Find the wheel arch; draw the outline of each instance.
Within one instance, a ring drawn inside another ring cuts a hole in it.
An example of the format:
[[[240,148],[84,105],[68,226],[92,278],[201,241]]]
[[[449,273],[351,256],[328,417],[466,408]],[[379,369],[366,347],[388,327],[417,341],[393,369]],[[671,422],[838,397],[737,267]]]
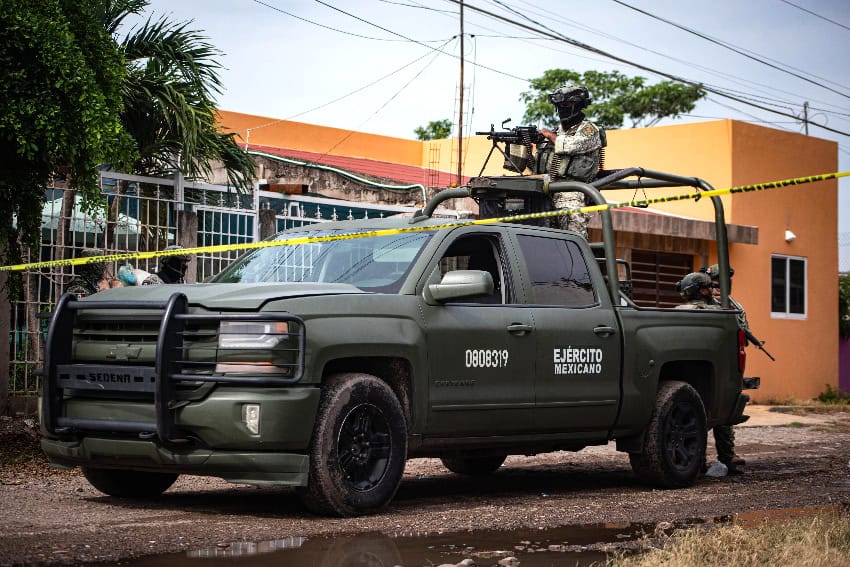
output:
[[[696,390],[702,400],[707,416],[713,415],[714,402],[715,378],[714,366],[710,361],[702,360],[683,360],[679,361],[672,361],[664,364],[659,373],[659,379],[656,391],[658,391],[665,382],[674,381],[679,381],[687,383]]]
[[[356,372],[372,375],[384,382],[390,387],[402,406],[408,431],[412,429],[412,386],[413,372],[412,365],[408,359],[401,357],[376,356],[372,357],[345,357],[328,361],[323,369],[322,376],[322,384],[330,376],[341,373]]]

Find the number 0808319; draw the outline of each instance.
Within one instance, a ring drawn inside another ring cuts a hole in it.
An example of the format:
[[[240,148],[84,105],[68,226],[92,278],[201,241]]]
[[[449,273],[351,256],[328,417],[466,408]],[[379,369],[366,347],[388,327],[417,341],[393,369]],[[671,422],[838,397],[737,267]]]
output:
[[[506,349],[467,349],[465,352],[465,364],[467,368],[503,368],[507,366],[510,352]]]

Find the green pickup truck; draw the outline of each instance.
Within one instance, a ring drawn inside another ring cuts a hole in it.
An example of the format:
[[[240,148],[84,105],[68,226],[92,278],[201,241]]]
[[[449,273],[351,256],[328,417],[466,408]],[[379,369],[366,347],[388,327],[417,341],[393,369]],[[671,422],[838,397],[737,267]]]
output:
[[[80,300],[68,293],[58,302],[49,326],[41,403],[42,447],[55,467],[80,467],[94,488],[117,497],[151,498],[165,491],[181,473],[216,476],[236,483],[294,485],[309,509],[321,514],[352,515],[371,512],[393,500],[408,458],[438,456],[450,471],[477,476],[496,471],[508,455],[579,449],[616,440],[640,479],[660,487],[687,487],[702,475],[709,427],[743,422],[744,340],[728,302],[728,253],[719,200],[718,245],[725,309],[696,311],[637,307],[628,297],[628,280],[619,277],[609,210],[601,213],[605,242],[592,246],[577,234],[527,223],[472,224],[433,219],[430,214],[444,198],[463,196],[529,205],[545,191],[579,190],[601,204],[600,189],[629,186],[637,174],[642,187],[685,185],[706,189],[703,181],[638,170],[625,170],[595,184],[546,182],[538,178],[477,178],[467,187],[444,191],[415,218],[331,222],[285,231],[272,240],[312,237],[301,243],[259,249],[245,255],[206,283],[111,289]]]

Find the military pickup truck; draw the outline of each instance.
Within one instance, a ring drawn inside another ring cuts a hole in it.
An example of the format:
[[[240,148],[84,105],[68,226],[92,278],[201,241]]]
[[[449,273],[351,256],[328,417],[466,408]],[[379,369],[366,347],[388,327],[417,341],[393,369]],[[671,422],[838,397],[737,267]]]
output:
[[[322,223],[280,233],[271,240],[299,239],[298,243],[252,250],[207,283],[111,289],[83,299],[65,293],[54,310],[46,343],[42,412],[42,447],[55,467],[80,467],[93,487],[115,497],[153,498],[166,490],[180,474],[217,476],[236,483],[294,485],[309,509],[322,514],[353,515],[371,512],[393,500],[409,457],[438,457],[455,474],[480,475],[495,472],[509,455],[580,449],[614,440],[641,480],[662,487],[687,487],[703,474],[708,427],[743,422],[744,341],[732,309],[693,311],[638,307],[629,298],[616,261],[610,211],[601,212],[605,242],[592,246],[576,233],[520,223],[469,224],[429,218],[439,201],[464,195],[521,212],[539,201],[542,191],[577,190],[601,204],[601,187],[688,185],[705,190],[705,182],[637,169],[623,171],[592,185],[572,182],[548,184],[541,178],[477,178],[467,187],[445,190],[416,217]],[[728,308],[728,255],[721,209],[717,227],[724,305]]]

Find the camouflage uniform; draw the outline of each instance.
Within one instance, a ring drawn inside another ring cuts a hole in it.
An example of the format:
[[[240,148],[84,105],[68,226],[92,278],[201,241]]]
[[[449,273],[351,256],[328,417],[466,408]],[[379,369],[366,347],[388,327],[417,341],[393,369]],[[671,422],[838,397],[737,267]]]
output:
[[[600,168],[600,151],[602,144],[600,132],[597,126],[586,119],[564,131],[560,126],[553,150],[548,158],[547,170],[552,181],[572,180],[590,182],[594,180]],[[577,232],[587,238],[587,228],[590,218],[590,213],[575,213],[558,217],[560,228]],[[557,209],[585,207],[585,195],[578,192],[560,192],[553,195],[553,204]]]
[[[718,458],[718,460],[726,465],[731,474],[740,473],[738,466],[745,464],[744,460],[737,456],[735,452],[735,438],[733,426],[729,425],[718,425],[713,428],[713,432]],[[738,310],[737,320],[739,328],[743,330],[749,330],[748,323],[745,311],[742,305],[729,295],[729,300],[731,308]],[[719,280],[719,267],[716,263],[707,269],[706,272],[714,282]],[[714,303],[720,308],[719,298],[714,297]],[[734,270],[730,269],[730,279],[734,274]]]
[[[706,300],[701,298],[691,299],[686,303],[678,305],[674,308],[679,309],[720,309],[720,307]]]
[[[676,306],[677,309],[721,309],[721,305],[712,297],[710,286],[712,282],[709,272],[697,272],[689,274],[677,284],[677,290],[687,302],[681,305]],[[740,472],[735,463],[736,459],[734,451],[734,432],[731,425],[718,425],[713,428],[714,439],[719,461],[725,464],[731,475]]]

